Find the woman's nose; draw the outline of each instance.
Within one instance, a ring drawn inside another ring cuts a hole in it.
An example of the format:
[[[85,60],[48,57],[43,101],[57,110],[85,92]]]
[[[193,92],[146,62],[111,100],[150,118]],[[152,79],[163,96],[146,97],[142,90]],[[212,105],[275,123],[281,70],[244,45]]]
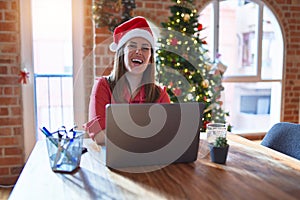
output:
[[[141,48],[137,48],[135,53],[137,54],[141,54],[142,52]]]

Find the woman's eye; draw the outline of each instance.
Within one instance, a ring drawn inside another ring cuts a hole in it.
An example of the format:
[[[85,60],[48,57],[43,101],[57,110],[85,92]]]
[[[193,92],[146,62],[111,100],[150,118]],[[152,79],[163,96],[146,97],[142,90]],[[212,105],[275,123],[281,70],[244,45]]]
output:
[[[136,45],[128,45],[128,47],[132,49],[137,48]]]
[[[147,47],[143,47],[142,50],[145,51],[149,51],[151,49]]]

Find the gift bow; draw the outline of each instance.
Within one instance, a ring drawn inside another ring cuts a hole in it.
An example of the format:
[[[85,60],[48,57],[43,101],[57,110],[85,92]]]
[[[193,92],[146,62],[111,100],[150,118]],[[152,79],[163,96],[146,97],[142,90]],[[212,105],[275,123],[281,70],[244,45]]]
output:
[[[27,80],[29,77],[29,72],[28,72],[25,70],[22,71],[21,69],[19,76],[20,76],[19,81],[19,83],[26,84],[27,84]]]

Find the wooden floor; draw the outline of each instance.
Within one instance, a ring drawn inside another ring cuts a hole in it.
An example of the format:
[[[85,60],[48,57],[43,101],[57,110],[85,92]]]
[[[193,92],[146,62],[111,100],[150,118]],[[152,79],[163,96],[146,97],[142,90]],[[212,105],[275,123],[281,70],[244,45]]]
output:
[[[7,200],[9,196],[12,189],[13,188],[0,188],[0,200]]]

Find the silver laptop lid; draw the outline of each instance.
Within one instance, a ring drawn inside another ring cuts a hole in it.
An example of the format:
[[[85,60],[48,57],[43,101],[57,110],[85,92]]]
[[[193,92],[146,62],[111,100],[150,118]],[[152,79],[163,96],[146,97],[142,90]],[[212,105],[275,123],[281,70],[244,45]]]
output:
[[[195,103],[153,104],[149,103],[145,104],[109,104],[106,108],[106,165],[111,168],[120,169],[129,167],[146,166],[156,165],[162,167],[175,162],[192,162],[196,160],[199,146],[199,135],[202,122],[202,118],[204,107],[204,103],[194,102]]]

